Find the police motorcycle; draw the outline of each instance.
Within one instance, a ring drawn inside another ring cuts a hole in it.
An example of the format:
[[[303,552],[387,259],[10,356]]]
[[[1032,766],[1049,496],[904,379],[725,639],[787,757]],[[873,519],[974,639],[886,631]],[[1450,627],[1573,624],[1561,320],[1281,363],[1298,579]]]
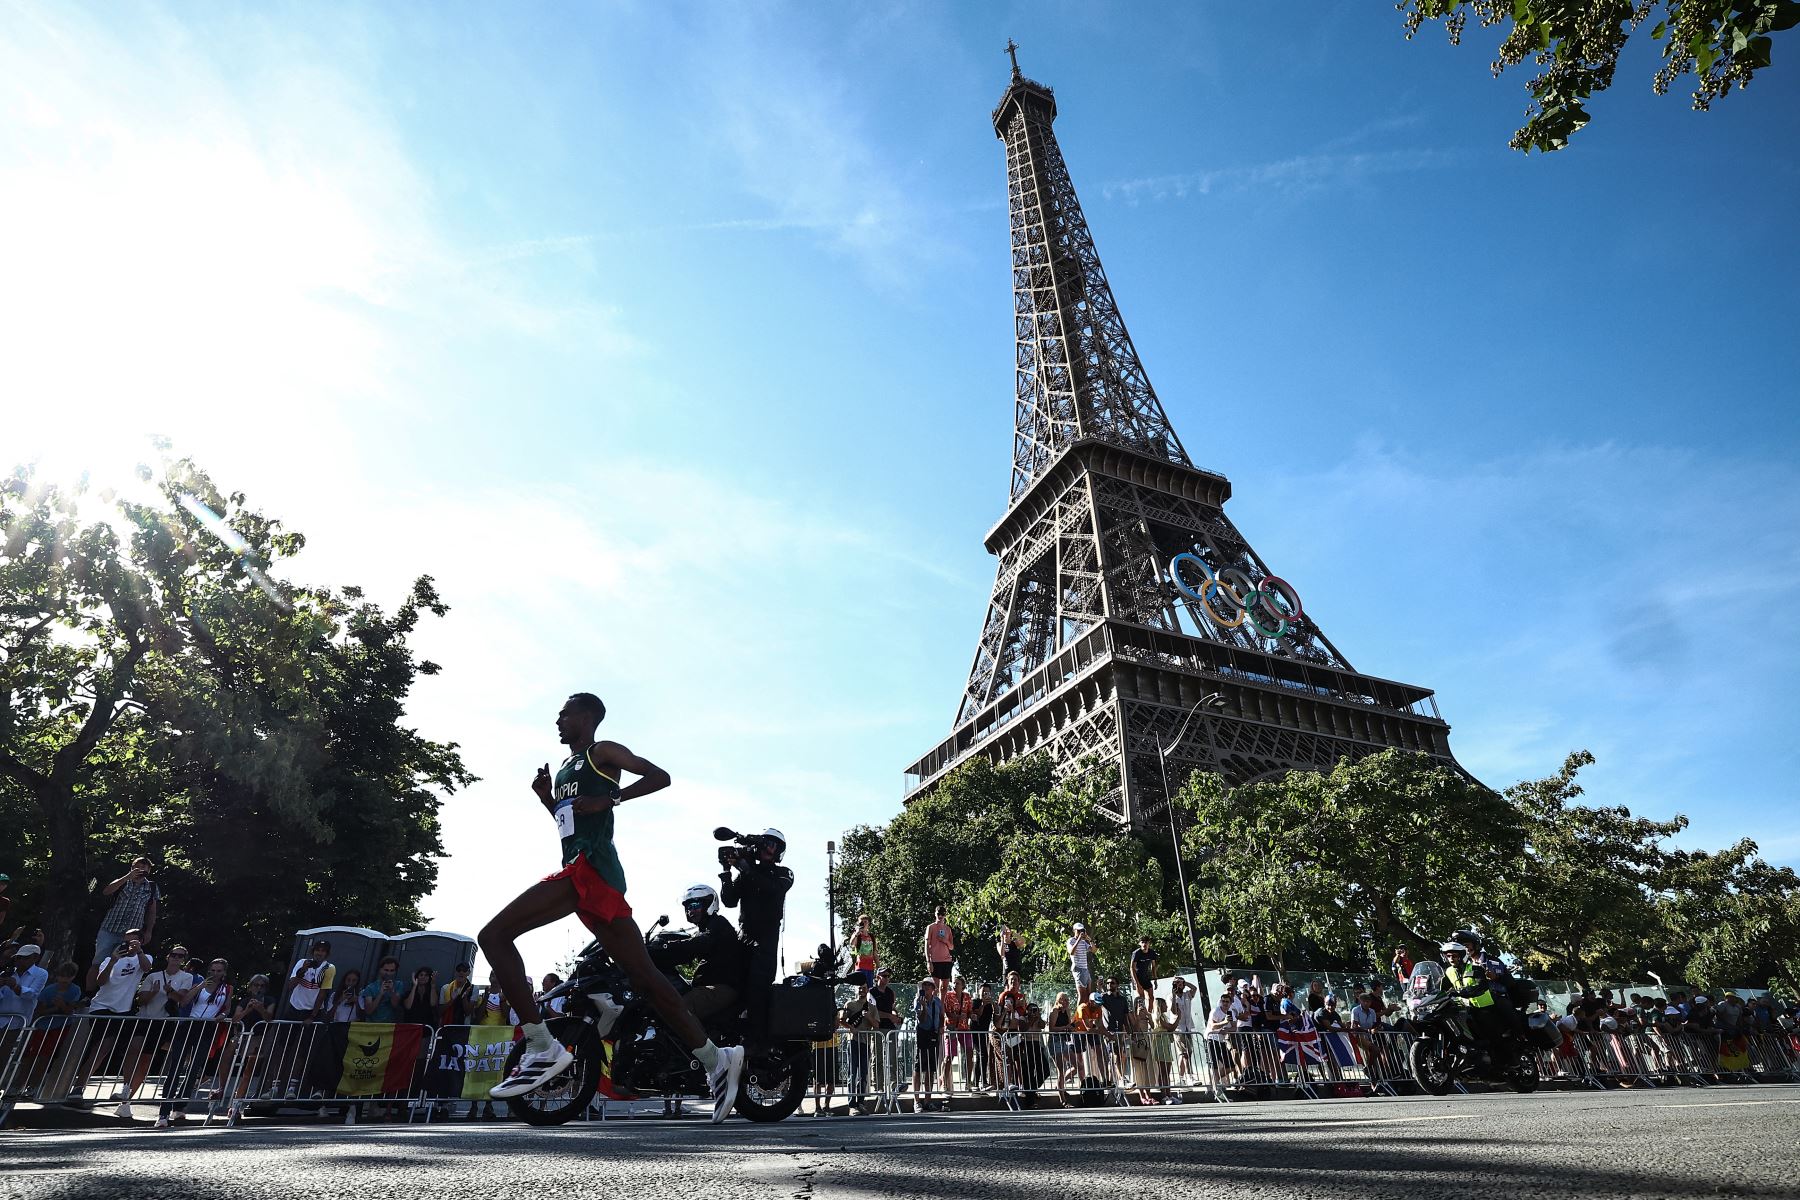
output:
[[[1445,970],[1437,961],[1423,961],[1416,965],[1407,984],[1406,1002],[1414,1036],[1409,1052],[1409,1068],[1414,1081],[1424,1092],[1441,1097],[1466,1078],[1507,1084],[1520,1093],[1533,1092],[1540,1082],[1535,1048],[1522,1041],[1510,1027],[1498,1030],[1491,1046],[1491,1057],[1484,1058],[1482,1045],[1471,1026],[1468,1007],[1457,1003],[1457,994],[1445,988]]]
[[[622,1099],[707,1099],[711,1094],[704,1070],[675,1036],[666,1031],[648,996],[640,995],[596,939],[582,950],[568,980],[539,998],[543,1006],[562,998],[563,1014],[546,1020],[548,1031],[574,1053],[572,1067],[544,1087],[506,1101],[513,1116],[531,1125],[559,1125],[586,1113],[604,1079],[611,1097]],[[835,964],[829,962],[821,973],[787,978],[772,989],[766,1036],[746,1038],[748,1017],[738,1006],[703,1023],[716,1045],[748,1044],[749,1052],[735,1107],[747,1120],[776,1123],[795,1112],[813,1080],[813,1042],[833,1037],[836,1031]],[[644,936],[655,958],[657,939],[684,936],[659,932],[670,922],[663,914]],[[511,1047],[503,1074],[509,1074],[523,1054],[523,1040]],[[685,992],[690,984],[678,974],[673,974],[678,991]]]

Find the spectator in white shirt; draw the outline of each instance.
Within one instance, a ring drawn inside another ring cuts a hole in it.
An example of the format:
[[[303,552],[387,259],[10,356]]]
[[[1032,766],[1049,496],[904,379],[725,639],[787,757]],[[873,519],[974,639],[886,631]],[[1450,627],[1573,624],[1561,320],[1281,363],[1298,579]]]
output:
[[[207,976],[199,982],[194,991],[188,1014],[192,1020],[228,1021],[230,1017],[232,988],[227,980],[229,965],[225,958],[216,958],[209,964]]]
[[[1071,926],[1071,936],[1065,944],[1073,978],[1077,988],[1079,1001],[1086,1001],[1092,993],[1093,979],[1092,960],[1093,944],[1083,923],[1077,922]]]
[[[199,980],[187,967],[189,953],[184,946],[176,945],[168,951],[163,969],[147,974],[138,992],[139,1012],[142,1016],[159,1019],[180,1016],[198,989]]]
[[[159,1021],[179,1016],[198,988],[198,979],[185,968],[190,954],[185,947],[178,944],[168,950],[163,969],[144,975],[135,997],[139,1017]],[[166,1059],[176,1048],[177,1034],[184,1032],[181,1027],[146,1028],[140,1025],[134,1031],[127,1054],[130,1070],[122,1086],[114,1095],[123,1110],[147,1077],[153,1053]],[[189,1039],[183,1037],[177,1055],[186,1050]],[[169,1081],[165,1075],[165,1091]]]
[[[141,931],[135,929],[126,933],[111,955],[102,962],[96,976],[96,991],[89,1008],[89,1014],[129,1015],[133,1010],[141,981],[154,965],[149,955],[143,952]]]
[[[1231,1003],[1236,999],[1235,992],[1227,992],[1220,997],[1209,1016],[1206,1027],[1205,1038],[1209,1058],[1216,1080],[1222,1085],[1236,1078],[1240,1071],[1230,1036],[1238,1027]]]
[[[308,957],[296,961],[285,980],[283,1013],[284,1019],[307,1021],[329,1018],[330,1014],[321,999],[330,995],[336,972],[335,965],[328,961],[331,947],[327,940],[319,939],[313,945]]]

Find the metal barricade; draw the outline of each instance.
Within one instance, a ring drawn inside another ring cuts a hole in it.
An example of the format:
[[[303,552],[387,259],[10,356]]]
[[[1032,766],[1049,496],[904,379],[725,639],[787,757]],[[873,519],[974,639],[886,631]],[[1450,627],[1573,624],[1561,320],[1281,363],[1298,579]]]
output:
[[[881,1094],[881,1065],[886,1034],[876,1031],[845,1031],[841,1039],[846,1056],[845,1069],[846,1092],[849,1109],[855,1112],[868,1112],[872,1100],[876,1110],[880,1110]]]
[[[1319,1030],[1322,1058],[1316,1069],[1309,1069],[1317,1081],[1339,1096],[1350,1094],[1361,1095],[1374,1091],[1376,1084],[1370,1073],[1369,1055],[1364,1037],[1351,1030]]]
[[[1240,1031],[1223,1035],[1231,1065],[1229,1070],[1221,1072],[1215,1068],[1215,1097],[1222,1101],[1230,1101],[1229,1091],[1249,1089],[1298,1092],[1301,1085],[1299,1073],[1288,1065],[1276,1034],[1271,1031]]]
[[[228,1125],[235,1126],[239,1119],[259,1106],[343,1109],[346,1123],[355,1123],[355,1106],[373,1107],[376,1119],[392,1118],[399,1109],[409,1122],[420,1109],[423,1071],[431,1056],[436,1030],[415,1024],[271,1021],[243,1031],[223,1090]]]
[[[1128,1088],[1137,1088],[1138,1073],[1153,1078],[1153,1067],[1133,1061],[1131,1035],[1114,1035],[1097,1031],[1061,1030],[997,1035],[994,1039],[996,1060],[1003,1077],[1001,1100],[1007,1107],[1016,1109],[1054,1093],[1062,1105],[1075,1106],[1128,1103]],[[1151,1051],[1147,1039],[1140,1047],[1146,1057]]]
[[[1793,1039],[1782,1033],[1763,1032],[1752,1034],[1749,1039],[1750,1075],[1760,1082],[1800,1082],[1800,1058],[1796,1057]]]
[[[498,1113],[487,1092],[504,1077],[504,1063],[517,1036],[517,1028],[509,1024],[485,1025],[457,1024],[436,1029],[424,1054],[425,1063],[414,1100],[417,1112],[428,1123],[437,1115],[456,1117],[458,1105],[467,1104],[462,1116],[475,1120],[481,1112]],[[605,1088],[594,1100],[604,1117]],[[566,1078],[573,1080],[573,1071]]]
[[[162,1115],[176,1119],[213,1110],[221,1065],[229,1061],[235,1027],[224,1021],[168,1017],[78,1014],[45,1016],[10,1036],[11,1048],[0,1074],[0,1087],[7,1102],[91,1106],[115,1104],[122,1119],[134,1118],[133,1104],[155,1105]]]
[[[1354,1044],[1359,1046],[1364,1056],[1364,1072],[1374,1092],[1394,1096],[1399,1096],[1398,1086],[1413,1083],[1409,1059],[1411,1036],[1399,1031],[1378,1029],[1350,1034]]]

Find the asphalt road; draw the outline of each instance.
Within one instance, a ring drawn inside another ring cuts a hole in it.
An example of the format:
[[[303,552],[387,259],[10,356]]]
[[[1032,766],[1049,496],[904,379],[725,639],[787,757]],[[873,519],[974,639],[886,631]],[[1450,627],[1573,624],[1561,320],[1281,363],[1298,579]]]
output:
[[[1800,1197],[1800,1086],[1741,1087],[1273,1103],[1152,1109],[796,1119],[774,1126],[636,1120],[539,1131],[516,1125],[244,1126],[234,1130],[8,1130],[0,1133],[0,1194],[10,1197],[187,1197],[342,1196],[363,1199],[585,1196],[824,1200],[967,1196],[1014,1200],[1154,1197],[1305,1200],[1374,1197],[1631,1197]]]

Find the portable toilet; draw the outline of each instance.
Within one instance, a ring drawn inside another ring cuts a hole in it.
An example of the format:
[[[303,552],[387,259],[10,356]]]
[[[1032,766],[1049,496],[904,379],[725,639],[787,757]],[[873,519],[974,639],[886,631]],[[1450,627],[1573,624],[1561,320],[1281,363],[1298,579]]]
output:
[[[405,986],[410,986],[414,973],[421,967],[430,967],[434,972],[434,986],[440,989],[453,978],[454,968],[459,963],[473,964],[477,949],[476,941],[469,936],[443,931],[427,930],[389,936],[385,952],[397,958],[399,963],[399,978]]]

